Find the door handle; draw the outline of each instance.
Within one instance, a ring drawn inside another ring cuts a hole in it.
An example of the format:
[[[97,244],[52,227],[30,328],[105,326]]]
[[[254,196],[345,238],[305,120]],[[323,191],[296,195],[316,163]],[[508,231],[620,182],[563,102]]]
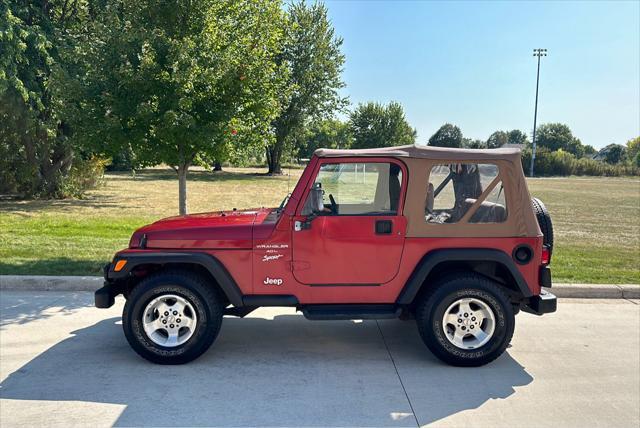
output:
[[[393,229],[391,220],[376,220],[375,225],[375,233],[378,234],[391,234]]]

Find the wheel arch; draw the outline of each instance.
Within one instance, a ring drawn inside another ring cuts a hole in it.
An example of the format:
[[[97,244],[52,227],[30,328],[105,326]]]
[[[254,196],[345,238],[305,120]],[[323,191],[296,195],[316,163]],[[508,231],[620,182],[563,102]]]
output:
[[[499,283],[511,296],[521,298],[531,297],[532,293],[523,277],[511,257],[504,252],[496,249],[474,248],[456,248],[454,249],[441,249],[433,250],[423,256],[396,299],[396,303],[400,305],[412,305],[418,297],[432,288],[428,285],[445,276],[456,272],[471,271],[482,275]]]
[[[194,270],[212,280],[233,306],[243,306],[242,299],[242,292],[231,275],[223,264],[216,258],[210,254],[187,252],[164,253],[166,252],[148,253],[122,253],[116,256],[105,275],[108,281],[129,280],[146,276],[148,270],[155,271],[170,268],[179,268],[187,270]],[[114,272],[114,266],[120,260],[128,261],[119,272]],[[138,283],[134,279],[133,284]]]

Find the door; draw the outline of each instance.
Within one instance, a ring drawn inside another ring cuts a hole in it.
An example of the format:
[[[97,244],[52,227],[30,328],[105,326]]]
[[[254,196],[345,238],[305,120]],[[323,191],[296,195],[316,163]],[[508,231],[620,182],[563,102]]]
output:
[[[392,280],[398,271],[403,249],[407,220],[401,215],[406,183],[406,172],[404,165],[394,160],[374,159],[352,162],[336,159],[325,159],[319,164],[312,187],[323,189],[322,208],[308,200],[295,218],[297,222],[293,235],[293,261],[292,266],[294,277],[301,283],[311,285],[379,285]],[[307,198],[311,197],[313,192],[307,189]]]

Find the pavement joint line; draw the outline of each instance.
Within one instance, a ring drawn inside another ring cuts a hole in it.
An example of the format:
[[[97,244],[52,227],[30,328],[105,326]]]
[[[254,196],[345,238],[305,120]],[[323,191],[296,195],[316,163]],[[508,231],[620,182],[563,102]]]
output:
[[[31,275],[0,275],[0,291],[89,291],[94,292],[103,285],[103,278],[98,276],[53,276]],[[640,299],[640,284],[602,284],[556,283],[548,290],[559,298],[593,298],[616,299]]]
[[[378,320],[375,320],[377,327],[390,359],[392,363],[397,376],[406,398],[410,408],[415,420],[417,428],[420,428],[420,424],[418,420],[417,415],[414,409],[405,387],[396,365],[394,359],[388,346],[385,338],[379,323]]]

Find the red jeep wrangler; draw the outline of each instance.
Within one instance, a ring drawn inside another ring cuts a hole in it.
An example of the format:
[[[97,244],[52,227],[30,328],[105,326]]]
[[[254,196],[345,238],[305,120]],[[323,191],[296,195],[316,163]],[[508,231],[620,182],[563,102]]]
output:
[[[437,357],[451,365],[476,366],[488,363],[502,354],[512,338],[516,314],[520,309],[537,315],[556,311],[556,297],[540,288],[551,286],[550,261],[553,241],[550,217],[541,202],[530,197],[522,170],[519,149],[471,150],[408,146],[363,150],[317,150],[292,193],[278,208],[227,211],[168,218],[144,227],[133,233],[128,249],[119,252],[105,268],[105,286],[95,293],[95,305],[100,308],[112,307],[115,295],[124,294],[123,328],[127,339],[134,350],[149,361],[165,364],[187,363],[204,353],[217,337],[224,315],[243,317],[260,306],[288,306],[297,308],[310,320],[414,318],[424,342]]]

